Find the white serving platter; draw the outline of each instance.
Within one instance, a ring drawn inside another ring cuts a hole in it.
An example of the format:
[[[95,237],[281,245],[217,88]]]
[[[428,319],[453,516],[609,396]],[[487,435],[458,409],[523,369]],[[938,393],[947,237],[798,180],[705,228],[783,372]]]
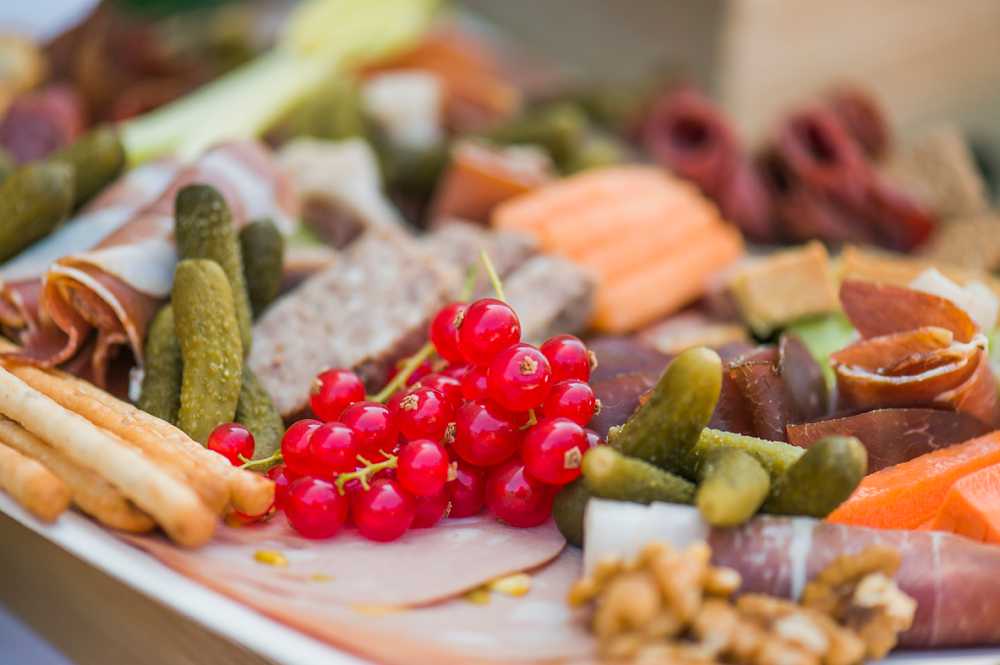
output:
[[[178,574],[149,555],[119,540],[88,519],[73,512],[67,512],[53,525],[40,523],[4,494],[0,493],[0,511],[19,524],[92,567],[114,578],[130,588],[156,601],[173,612],[236,644],[259,654],[264,661],[282,665],[365,665],[369,662],[343,652],[272,620],[247,607]],[[1000,649],[899,652],[885,661],[888,665],[927,665],[933,664],[976,665],[1000,665]],[[52,591],[39,588],[38,594]]]

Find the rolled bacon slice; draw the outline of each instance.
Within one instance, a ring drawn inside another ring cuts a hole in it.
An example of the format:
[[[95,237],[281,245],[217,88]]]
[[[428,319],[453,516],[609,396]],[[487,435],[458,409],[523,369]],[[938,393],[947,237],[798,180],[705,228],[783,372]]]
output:
[[[585,567],[590,568],[606,556],[634,556],[649,541],[664,540],[680,548],[706,539],[713,551],[713,563],[737,569],[743,578],[742,590],[798,599],[806,583],[841,554],[856,553],[874,544],[898,549],[903,561],[895,579],[901,589],[918,602],[913,628],[901,635],[902,647],[945,647],[1000,644],[1000,548],[942,532],[873,529],[833,524],[808,518],[786,518],[759,516],[738,529],[712,529],[702,522],[695,508],[670,504],[639,505],[591,499],[586,514]]]
[[[12,357],[46,366],[63,365],[76,357],[92,337],[94,341],[89,373],[100,385],[105,383],[108,363],[118,348],[127,344],[140,364],[146,327],[163,299],[169,295],[176,257],[173,241],[174,199],[180,188],[195,182],[210,184],[220,190],[226,199],[237,227],[254,218],[270,217],[285,232],[292,230],[297,212],[297,198],[289,181],[279,172],[266,149],[256,141],[225,143],[211,150],[193,164],[180,169],[155,200],[138,211],[89,250],[62,256],[45,271],[40,292],[25,286],[25,292],[37,297],[36,326],[27,325],[22,339],[23,349]],[[21,304],[26,312],[32,307],[22,294]]]
[[[946,298],[926,292],[894,285],[857,280],[845,280],[840,287],[840,301],[848,318],[863,337],[871,337],[907,331],[926,326],[932,326],[949,330],[959,342],[969,342],[977,331],[977,325],[965,310]]]

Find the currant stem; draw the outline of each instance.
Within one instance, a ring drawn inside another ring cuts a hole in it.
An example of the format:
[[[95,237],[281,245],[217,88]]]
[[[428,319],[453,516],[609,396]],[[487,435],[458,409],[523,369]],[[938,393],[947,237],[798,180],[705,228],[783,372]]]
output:
[[[238,458],[245,463],[239,466],[240,469],[253,470],[257,467],[262,466],[266,466],[270,464],[283,461],[283,457],[280,449],[268,457],[257,460],[249,460],[240,454]]]
[[[493,288],[499,300],[506,301],[504,292],[502,282],[488,254],[485,249],[481,249],[480,258],[486,270]]]
[[[529,417],[525,424],[520,427],[521,431],[528,429],[532,427],[538,423],[537,417],[534,409],[530,409],[528,412]]]
[[[471,298],[475,290],[479,275],[478,265],[474,264],[468,268],[460,297],[460,300],[467,301]]]
[[[395,392],[404,386],[409,378],[418,367],[434,353],[435,349],[431,342],[427,342],[424,346],[406,360],[403,367],[384,388],[375,395],[371,397],[371,401],[382,403],[386,402]]]
[[[376,463],[370,461],[360,455],[357,456],[358,461],[365,465],[353,472],[339,474],[335,482],[338,492],[343,496],[345,484],[355,479],[359,479],[363,488],[368,491],[369,487],[368,479],[373,475],[385,469],[396,468],[398,463],[397,456],[380,451],[386,458],[384,461]]]

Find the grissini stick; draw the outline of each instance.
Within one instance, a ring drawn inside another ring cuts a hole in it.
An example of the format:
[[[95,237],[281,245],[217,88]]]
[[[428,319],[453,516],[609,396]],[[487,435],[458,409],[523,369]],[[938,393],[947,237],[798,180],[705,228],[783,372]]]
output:
[[[237,511],[250,515],[262,514],[271,506],[274,496],[274,483],[261,475],[232,466],[225,458],[209,450],[169,423],[147,413],[74,376],[55,370],[42,369],[28,365],[9,362],[4,364],[9,371],[29,385],[71,411],[78,413],[97,425],[140,448],[152,458],[165,465],[183,469],[189,478],[196,474],[201,480],[196,484],[203,499],[210,508],[221,510],[227,499]],[[208,502],[205,495],[211,487],[221,486],[225,496],[222,507],[216,500]],[[15,346],[0,340],[0,350],[14,350]]]
[[[52,522],[67,509],[70,501],[70,490],[62,481],[40,463],[0,443],[0,487],[4,490],[22,506],[36,517],[47,522]]]
[[[9,419],[0,417],[0,444],[11,448],[41,463],[69,488],[74,503],[84,512],[108,527],[127,532],[138,533],[151,531],[156,525],[149,515],[139,509],[98,473],[76,464],[63,454]]]
[[[77,413],[68,410],[28,385],[5,369],[0,368],[0,412],[49,443],[76,463],[99,473],[139,507],[151,515],[170,537],[179,544],[191,547],[202,545],[211,538],[217,523],[217,516],[204,504],[193,490],[164,471],[138,451]]]

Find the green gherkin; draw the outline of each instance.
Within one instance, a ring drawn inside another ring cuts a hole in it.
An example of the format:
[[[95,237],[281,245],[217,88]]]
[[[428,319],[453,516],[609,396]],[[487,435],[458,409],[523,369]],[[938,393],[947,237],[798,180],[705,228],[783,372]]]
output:
[[[582,547],[584,542],[584,519],[587,504],[592,496],[583,479],[579,478],[560,489],[553,500],[552,515],[559,531],[569,543],[578,547]]]
[[[813,443],[787,472],[775,481],[771,496],[765,504],[763,510],[771,513],[812,516],[818,518],[824,518],[850,496],[860,483],[867,471],[867,451],[857,438],[844,436],[830,436]]]
[[[172,298],[176,334],[180,348],[183,368],[178,417],[178,426],[196,440],[205,443],[212,430],[219,424],[234,421],[242,383],[243,358],[238,322],[230,285],[226,275],[216,262],[204,259],[188,259],[180,262],[176,269]]]
[[[245,281],[254,317],[258,317],[279,294],[283,272],[284,249],[285,245],[283,237],[271,220],[264,219],[255,221],[245,226],[239,233]]]
[[[47,161],[28,164],[14,170],[0,185],[0,261],[6,260],[53,231],[68,215],[72,209],[74,197],[73,190],[73,168],[65,163]]]
[[[653,502],[690,503],[694,497],[695,487],[691,482],[642,460],[626,456],[608,446],[596,446],[584,455],[582,465],[582,475],[591,494],[601,498],[647,504]]]
[[[144,371],[140,397],[138,403],[139,408],[165,421],[176,424],[179,409],[182,380],[182,361],[180,348],[175,331],[175,321],[172,306],[168,304],[161,309],[154,318],[147,334],[144,353]]]
[[[243,425],[253,434],[255,443],[253,459],[261,459],[271,456],[278,448],[285,429],[283,421],[270,396],[249,367],[244,364],[241,390],[236,410],[236,421]]]
[[[103,125],[93,129],[53,155],[52,160],[65,162],[74,168],[74,206],[78,207],[85,203],[102,190],[124,170],[126,163],[126,155],[117,130],[109,125]]]
[[[641,459],[669,471],[680,473],[691,478],[696,477],[696,459],[691,453],[714,411],[721,389],[722,363],[717,353],[704,347],[696,347],[685,351],[674,359],[651,392],[650,396],[625,424],[609,432],[608,442],[624,454]]]
[[[243,269],[242,253],[229,209],[222,195],[211,186],[194,184],[185,187],[178,192],[175,205],[176,223],[175,233],[180,259],[209,259],[218,264],[228,279],[238,322],[243,355],[249,354],[252,339],[251,335],[252,315]]]
[[[705,521],[715,526],[736,526],[749,520],[758,510],[768,495],[771,485],[770,476],[760,463],[750,454],[735,448],[720,448],[714,450],[706,456],[700,467],[700,481],[695,498],[695,502]]]

